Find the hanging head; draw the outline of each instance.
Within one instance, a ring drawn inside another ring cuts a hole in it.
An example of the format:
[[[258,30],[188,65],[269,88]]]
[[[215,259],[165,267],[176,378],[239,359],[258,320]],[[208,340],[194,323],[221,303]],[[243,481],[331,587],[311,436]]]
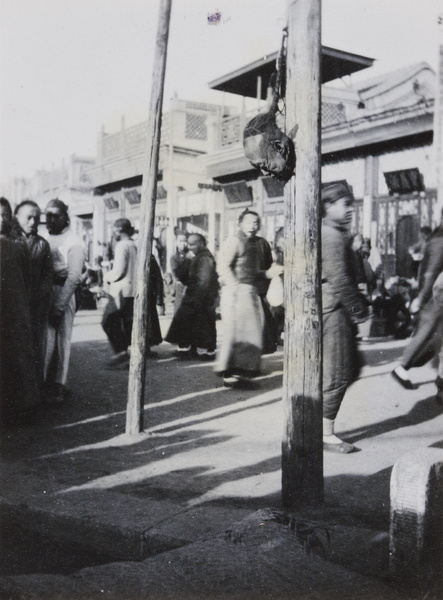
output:
[[[260,114],[253,118],[246,126],[243,133],[243,143],[245,155],[253,167],[260,169],[263,175],[269,175],[274,178],[287,182],[294,174],[296,163],[294,143],[286,134],[281,131],[277,125],[275,112],[269,111],[270,112]]]

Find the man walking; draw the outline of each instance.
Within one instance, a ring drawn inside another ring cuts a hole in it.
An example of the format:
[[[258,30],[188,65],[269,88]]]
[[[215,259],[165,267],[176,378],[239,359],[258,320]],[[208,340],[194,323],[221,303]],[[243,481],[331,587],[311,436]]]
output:
[[[129,220],[124,217],[116,220],[113,226],[113,238],[116,243],[113,268],[105,274],[104,280],[110,284],[109,291],[110,297],[102,319],[102,326],[114,351],[114,355],[110,361],[110,366],[117,365],[129,359],[128,349],[131,343],[137,262],[137,249],[132,237],[134,230]]]
[[[223,245],[219,261],[219,272],[222,286],[221,305],[223,337],[215,371],[223,377],[224,385],[231,386],[243,381],[247,381],[259,374],[262,354],[275,352],[277,344],[277,334],[275,324],[266,297],[270,280],[283,272],[283,266],[274,264],[269,242],[256,235],[260,228],[260,218],[256,212],[246,210],[239,216],[239,230],[236,236],[227,239]]]
[[[67,205],[59,199],[54,199],[49,202],[46,208],[46,224],[49,235],[48,240],[51,251],[54,271],[52,299],[49,312],[44,367],[44,376],[48,402],[58,404],[63,402],[65,388],[68,372],[73,324],[76,309],[74,292],[81,281],[85,258],[82,240],[69,228],[70,222]]]
[[[216,324],[215,305],[218,294],[218,279],[216,271],[214,258],[206,246],[206,240],[202,234],[191,234],[188,240],[189,248],[194,255],[190,262],[188,276],[184,281],[186,288],[181,304],[174,317],[165,340],[170,343],[178,345],[177,355],[182,358],[191,356],[194,351],[200,360],[211,360],[215,359],[216,343]]]
[[[323,333],[323,444],[324,450],[346,454],[355,450],[352,445],[335,436],[335,421],[348,386],[358,377],[360,366],[356,337],[356,325],[365,321],[368,315],[367,305],[358,291],[353,251],[350,246],[349,229],[353,213],[354,196],[346,184],[335,183],[325,186],[322,190],[321,197],[323,214],[322,227],[322,311]]]

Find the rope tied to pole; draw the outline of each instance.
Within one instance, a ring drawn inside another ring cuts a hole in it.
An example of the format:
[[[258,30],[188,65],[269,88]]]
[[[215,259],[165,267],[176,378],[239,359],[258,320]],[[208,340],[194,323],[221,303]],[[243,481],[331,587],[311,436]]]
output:
[[[276,68],[270,79],[270,86],[273,91],[273,97],[269,112],[272,114],[283,113],[279,108],[279,103],[281,99],[285,104],[286,80],[286,63],[287,45],[288,27],[285,27],[282,31],[282,40],[280,49],[276,63]]]

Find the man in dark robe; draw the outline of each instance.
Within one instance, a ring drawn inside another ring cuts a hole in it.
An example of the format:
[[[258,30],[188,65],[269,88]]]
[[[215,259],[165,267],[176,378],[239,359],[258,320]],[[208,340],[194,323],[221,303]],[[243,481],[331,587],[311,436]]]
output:
[[[39,206],[31,200],[25,200],[16,207],[14,213],[18,227],[17,232],[21,239],[25,241],[30,253],[30,301],[31,321],[37,378],[41,390],[43,383],[44,351],[44,343],[52,291],[53,272],[51,250],[48,242],[38,234],[41,212]]]
[[[1,261],[0,310],[0,325],[1,329],[0,346],[0,369],[1,419],[6,422],[15,422],[32,417],[33,410],[39,401],[39,396],[35,371],[29,303],[29,255],[26,245],[12,238],[12,211],[8,201],[2,197],[0,208],[0,257]]]
[[[215,267],[215,260],[206,246],[206,240],[202,234],[191,234],[188,239],[189,247],[194,256],[191,260],[187,277],[183,282],[186,286],[186,290],[179,308],[174,317],[166,338],[167,342],[178,345],[177,356],[182,357],[188,357],[195,353],[200,360],[214,360],[216,350],[216,316],[215,311],[218,294],[218,279]]]
[[[191,258],[188,255],[188,241],[187,234],[179,230],[176,234],[176,252],[171,256],[170,265],[175,284],[174,309],[174,314],[178,311],[184,294],[186,286],[183,284],[182,280],[187,278]]]

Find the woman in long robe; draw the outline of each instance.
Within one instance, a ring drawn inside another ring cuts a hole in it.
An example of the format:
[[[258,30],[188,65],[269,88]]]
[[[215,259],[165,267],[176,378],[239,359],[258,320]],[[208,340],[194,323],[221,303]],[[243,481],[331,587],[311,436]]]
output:
[[[236,236],[227,239],[222,248],[218,264],[218,270],[222,287],[221,294],[221,308],[223,337],[215,369],[216,373],[223,376],[225,385],[234,385],[239,382],[255,377],[260,373],[262,354],[275,352],[277,342],[277,332],[270,308],[266,300],[266,295],[270,280],[273,276],[282,272],[283,267],[278,265],[271,267],[273,260],[270,246],[266,240],[256,235],[260,227],[260,219],[257,213],[247,210],[239,216],[239,231]]]

